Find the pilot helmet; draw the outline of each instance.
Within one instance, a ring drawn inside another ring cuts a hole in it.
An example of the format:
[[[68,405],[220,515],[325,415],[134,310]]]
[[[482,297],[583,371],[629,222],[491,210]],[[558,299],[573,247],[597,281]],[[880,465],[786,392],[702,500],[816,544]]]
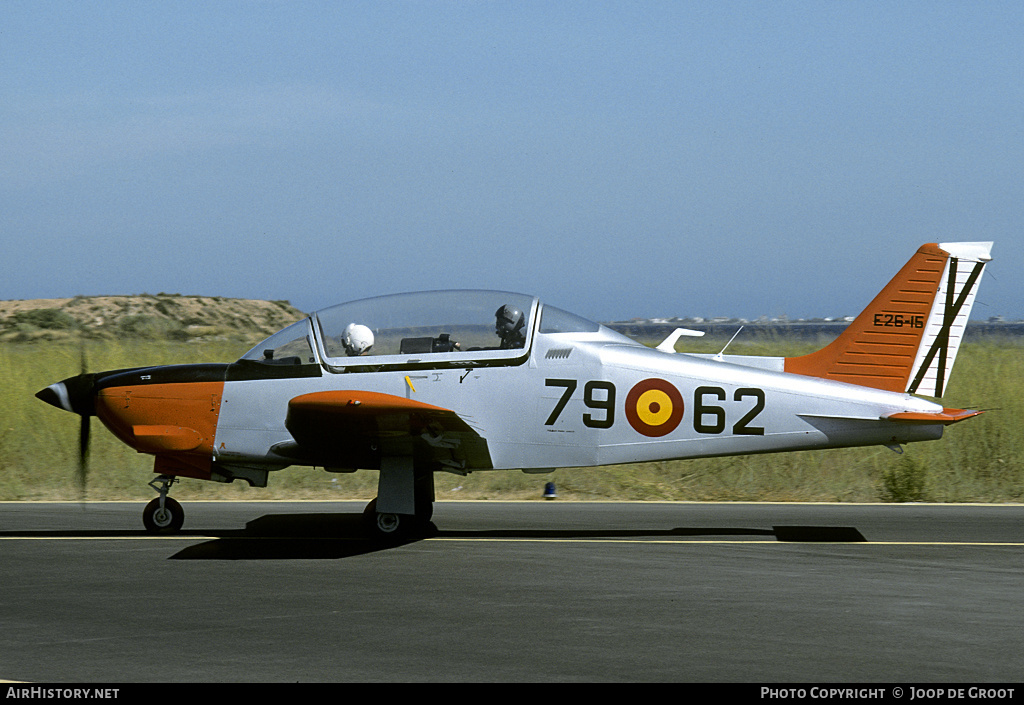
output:
[[[524,326],[525,321],[523,312],[519,309],[509,304],[505,304],[496,311],[496,332],[500,337],[505,338],[515,333]]]
[[[357,356],[362,354],[369,350],[374,343],[374,336],[371,330],[366,326],[359,324],[351,323],[344,329],[342,339],[346,352],[348,356]]]

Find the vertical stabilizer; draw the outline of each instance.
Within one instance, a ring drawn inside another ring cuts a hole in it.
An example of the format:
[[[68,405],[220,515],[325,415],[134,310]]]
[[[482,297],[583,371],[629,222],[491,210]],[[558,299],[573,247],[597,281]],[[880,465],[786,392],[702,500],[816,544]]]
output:
[[[937,397],[942,396],[967,323],[984,266],[990,259],[991,242],[925,244],[843,333],[826,348],[802,357],[785,358],[786,372],[837,380],[890,391],[916,393]]]

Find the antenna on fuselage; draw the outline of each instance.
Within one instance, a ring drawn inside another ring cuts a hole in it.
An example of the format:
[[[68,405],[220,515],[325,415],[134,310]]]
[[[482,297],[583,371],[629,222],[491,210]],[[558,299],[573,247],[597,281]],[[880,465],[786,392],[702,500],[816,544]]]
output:
[[[744,327],[742,324],[739,328],[729,340],[719,353],[712,358],[717,361],[722,361],[725,351],[731,344],[740,333]]]

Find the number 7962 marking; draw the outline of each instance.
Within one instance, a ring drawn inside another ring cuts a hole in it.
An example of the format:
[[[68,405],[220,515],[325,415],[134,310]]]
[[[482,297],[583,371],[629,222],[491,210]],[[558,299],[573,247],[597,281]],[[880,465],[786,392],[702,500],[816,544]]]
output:
[[[735,389],[731,404],[725,404],[729,397],[723,388],[714,386],[700,386],[695,389],[693,397],[693,428],[699,434],[720,434],[726,431],[728,417],[733,414],[743,414],[730,428],[733,435],[764,435],[766,429],[752,424],[766,407],[765,393],[762,389],[750,387]],[[588,411],[582,414],[583,423],[586,427],[601,429],[611,428],[615,421],[616,386],[610,381],[587,381],[584,386],[583,402]],[[554,425],[567,406],[578,386],[577,379],[545,379],[545,385],[549,387],[561,387],[563,391],[545,422],[545,427]],[[736,409],[737,404],[746,400],[753,400],[752,406]]]

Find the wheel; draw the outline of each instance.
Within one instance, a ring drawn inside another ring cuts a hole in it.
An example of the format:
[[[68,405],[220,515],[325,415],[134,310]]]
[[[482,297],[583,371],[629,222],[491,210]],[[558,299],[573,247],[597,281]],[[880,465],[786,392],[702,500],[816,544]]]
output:
[[[377,500],[373,499],[366,507],[363,512],[364,526],[367,532],[372,538],[390,541],[403,540],[416,534],[418,528],[423,522],[413,515],[377,512],[376,507]]]
[[[159,498],[154,499],[146,505],[143,514],[143,522],[146,530],[155,533],[163,533],[167,534],[176,533],[181,529],[184,521],[184,513],[180,503],[167,496],[164,501],[164,506],[161,510]]]
[[[377,533],[387,536],[399,534],[403,523],[401,515],[390,513],[376,513],[375,529]]]

